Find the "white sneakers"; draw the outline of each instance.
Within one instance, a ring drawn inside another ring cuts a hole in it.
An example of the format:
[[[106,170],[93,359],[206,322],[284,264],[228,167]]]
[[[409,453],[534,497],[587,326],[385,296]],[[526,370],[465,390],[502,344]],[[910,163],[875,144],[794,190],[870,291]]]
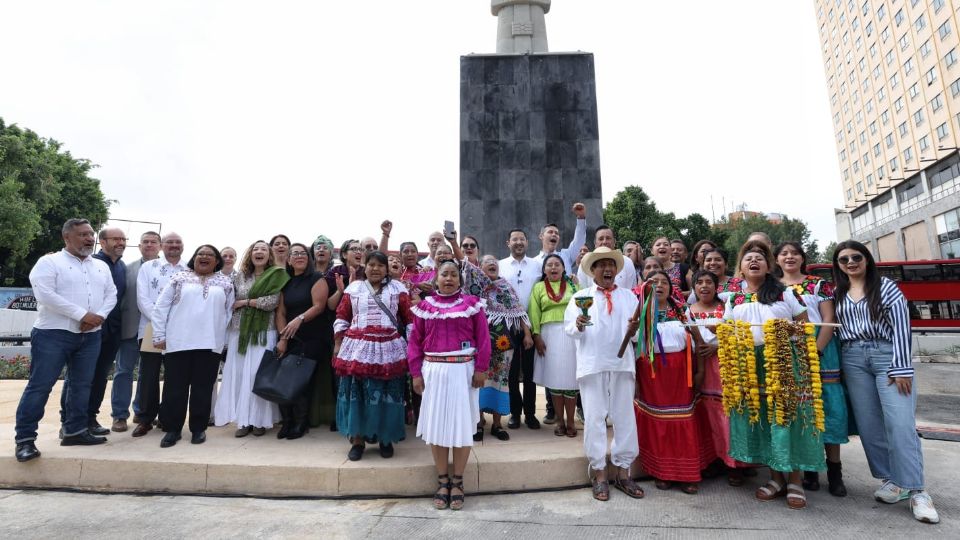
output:
[[[926,523],[935,524],[939,522],[939,516],[933,504],[932,498],[924,491],[912,492],[910,499],[910,507],[916,520]]]
[[[933,503],[932,499],[928,493],[924,491],[912,491],[901,488],[887,479],[879,489],[875,491],[874,496],[876,500],[889,504],[894,504],[903,500],[909,499],[911,510],[915,519],[921,522],[935,524],[939,522],[939,517]]]

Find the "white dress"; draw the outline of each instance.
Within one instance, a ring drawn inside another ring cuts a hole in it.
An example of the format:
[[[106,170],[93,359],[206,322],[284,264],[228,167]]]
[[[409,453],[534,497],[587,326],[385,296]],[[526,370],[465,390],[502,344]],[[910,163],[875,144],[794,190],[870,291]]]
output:
[[[263,399],[252,392],[255,377],[265,351],[276,347],[277,335],[273,315],[269,319],[269,325],[266,335],[266,345],[249,344],[244,354],[238,353],[239,331],[241,310],[236,310],[228,328],[227,352],[222,374],[220,389],[214,410],[215,426],[221,426],[231,423],[236,423],[238,427],[250,426],[254,427],[271,428],[280,418],[278,404]],[[254,279],[238,273],[234,280],[237,301],[247,299]],[[277,307],[279,300],[279,294],[256,298],[257,308],[273,312]]]

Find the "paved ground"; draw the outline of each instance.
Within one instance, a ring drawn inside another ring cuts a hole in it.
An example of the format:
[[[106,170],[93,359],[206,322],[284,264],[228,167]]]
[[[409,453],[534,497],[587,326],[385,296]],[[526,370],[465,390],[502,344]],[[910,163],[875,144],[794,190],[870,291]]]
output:
[[[656,536],[661,537],[770,538],[808,538],[826,534],[849,538],[939,537],[960,538],[960,450],[960,443],[932,440],[923,440],[927,483],[942,518],[939,525],[924,525],[913,520],[905,502],[891,507],[871,499],[876,485],[869,473],[857,438],[843,448],[844,473],[850,496],[838,500],[824,491],[809,494],[809,508],[791,512],[781,500],[764,504],[753,499],[753,491],[765,473],[740,488],[729,488],[722,478],[705,482],[699,495],[691,496],[675,491],[661,492],[645,481],[646,499],[634,502],[615,490],[609,503],[594,502],[587,489],[504,495],[468,496],[466,509],[458,513],[432,510],[427,499],[329,500],[273,500],[269,499],[114,495],[44,491],[0,490],[0,538],[47,538],[69,535],[73,538],[177,538],[186,536],[276,538],[321,537],[325,538],[428,537],[432,538],[521,537],[580,538]],[[921,392],[917,417],[920,424],[956,426],[960,412],[957,406],[960,365],[922,364],[917,367]]]

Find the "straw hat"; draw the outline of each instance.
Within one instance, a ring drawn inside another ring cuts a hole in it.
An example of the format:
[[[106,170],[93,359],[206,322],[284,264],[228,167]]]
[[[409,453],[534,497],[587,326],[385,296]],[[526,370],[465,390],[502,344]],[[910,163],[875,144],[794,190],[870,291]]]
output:
[[[599,260],[610,259],[616,263],[617,274],[624,268],[624,260],[621,251],[617,249],[612,249],[602,246],[596,248],[594,251],[587,254],[583,257],[580,267],[583,272],[588,275],[592,275],[591,267]]]

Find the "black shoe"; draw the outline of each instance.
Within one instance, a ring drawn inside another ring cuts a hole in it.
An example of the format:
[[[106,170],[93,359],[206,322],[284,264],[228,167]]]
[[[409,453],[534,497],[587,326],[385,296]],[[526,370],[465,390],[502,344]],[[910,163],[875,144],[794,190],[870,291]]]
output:
[[[309,432],[309,427],[308,422],[304,421],[292,425],[291,429],[288,432],[286,438],[289,440],[293,440],[298,439],[302,437]]]
[[[394,448],[392,444],[386,444],[380,443],[379,447],[380,449],[380,453],[381,457],[387,459],[393,457],[394,453]]]
[[[479,426],[478,426],[477,430],[473,436],[473,440],[476,442],[479,442],[483,440],[484,436],[484,432],[483,427]]]
[[[192,433],[191,440],[191,444],[201,444],[205,442],[206,438],[205,431],[199,431],[201,432]]]
[[[819,475],[817,471],[804,471],[802,483],[802,487],[807,491],[816,491],[820,490]]]
[[[331,423],[329,428],[330,432],[338,432],[336,421],[331,422]]]
[[[352,445],[348,453],[348,459],[351,461],[358,461],[361,459],[365,449],[365,446],[361,444]]]
[[[162,439],[160,445],[161,448],[168,448],[174,446],[181,438],[181,434],[178,432],[167,432]]]
[[[143,419],[139,414],[135,414],[133,418],[132,423],[137,424],[141,424],[143,423]]]
[[[40,457],[41,453],[36,447],[34,441],[26,441],[16,445],[15,455],[18,462],[25,462]]]
[[[364,437],[365,442],[368,444],[375,444],[379,442],[378,437],[375,435],[371,437]]]
[[[554,411],[548,411],[543,420],[543,423],[546,424],[550,425],[555,423],[556,419]]]
[[[61,446],[90,445],[99,445],[107,442],[107,438],[94,436],[87,431],[82,432],[82,433],[70,436],[65,436],[61,441]]]
[[[508,429],[517,429],[521,426],[520,425],[519,417],[511,415],[507,424]]]
[[[531,415],[526,417],[526,425],[529,429],[536,430],[540,429],[541,425],[538,419],[534,416]]]
[[[842,477],[842,469],[841,462],[833,462],[827,461],[828,490],[831,495],[838,497],[845,497],[847,493]]]
[[[287,420],[284,420],[280,428],[277,433],[277,439],[285,439],[288,435],[291,430],[291,425],[290,427],[291,422]]]
[[[62,426],[59,430],[59,432],[58,436],[61,441],[64,437],[64,432]]]
[[[506,441],[510,439],[509,434],[499,426],[493,426],[490,431],[492,436],[496,437],[499,441]]]
[[[99,423],[95,421],[90,423],[88,427],[88,431],[95,436],[104,436],[110,434],[111,432],[109,429],[99,424]]]

